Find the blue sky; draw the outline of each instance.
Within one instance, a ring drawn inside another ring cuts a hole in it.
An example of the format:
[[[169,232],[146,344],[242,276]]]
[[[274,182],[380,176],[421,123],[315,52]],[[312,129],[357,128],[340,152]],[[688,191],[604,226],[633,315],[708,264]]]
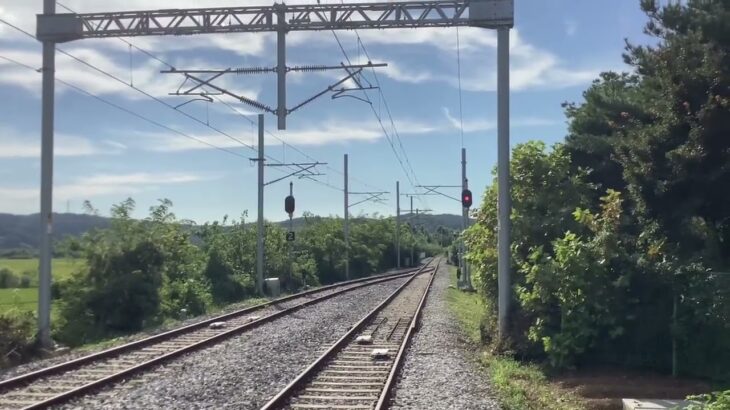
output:
[[[209,128],[59,53],[56,77],[169,127],[158,127],[57,83],[56,114],[55,210],[79,212],[86,198],[105,214],[112,204],[131,196],[137,201],[139,217],[160,198],[172,199],[177,216],[202,222],[249,212],[249,220],[256,213],[256,184],[255,151],[241,144],[256,145],[255,110],[226,99],[238,112],[221,103],[192,102],[180,109],[216,129]],[[516,0],[516,22],[511,39],[511,144],[539,138],[550,144],[561,140],[567,132],[561,102],[581,100],[581,93],[601,71],[625,69],[621,56],[625,37],[635,42],[647,41],[641,30],[645,19],[636,0],[598,1],[570,0]],[[459,185],[461,142],[458,87],[456,33],[455,29],[422,29],[416,30],[360,31],[360,37],[373,62],[389,63],[377,73],[400,140],[393,143],[404,164],[406,155],[420,185]],[[345,152],[350,155],[350,191],[391,191],[385,204],[368,203],[352,208],[351,213],[395,213],[395,180],[401,180],[401,192],[415,192],[369,105],[354,98],[331,99],[327,95],[291,114],[286,132],[275,130],[275,117],[266,115],[267,131],[303,152],[305,156],[268,134],[265,147],[269,156],[287,162],[327,162],[319,179],[333,188],[307,180],[293,180],[298,214],[305,210],[324,215],[342,215],[342,163]],[[40,154],[40,74],[0,59],[0,212],[38,213]],[[496,162],[496,32],[473,28],[459,29],[464,138],[471,189],[479,196],[492,177],[490,173]],[[179,68],[218,68],[275,65],[275,36],[268,34],[235,34],[177,38],[159,37],[132,38],[128,40]],[[166,95],[181,85],[180,77],[158,73],[165,66],[117,39],[81,40],[59,46],[64,50],[175,106],[186,100]],[[288,34],[288,65],[337,64],[345,60],[331,32]],[[150,0],[66,0],[65,5],[79,12],[266,4],[231,0],[187,1]],[[0,23],[0,54],[36,68],[40,66],[40,45]],[[231,76],[216,83],[275,106],[274,75]],[[290,106],[337,80],[337,72],[289,75],[288,93]],[[35,32],[35,14],[40,11],[42,1],[6,0],[0,6],[0,17],[30,32]],[[265,216],[272,220],[284,220],[283,199],[288,193],[288,182],[267,186]],[[446,198],[428,197],[415,201],[415,206],[445,213],[460,213],[460,205]],[[340,39],[352,61],[367,61],[354,33],[340,32]],[[383,117],[389,135],[395,135],[379,91],[369,91],[374,108]],[[238,154],[226,153],[180,135],[181,132]],[[284,175],[275,169],[267,168],[267,181]],[[215,130],[236,137],[236,142]]]

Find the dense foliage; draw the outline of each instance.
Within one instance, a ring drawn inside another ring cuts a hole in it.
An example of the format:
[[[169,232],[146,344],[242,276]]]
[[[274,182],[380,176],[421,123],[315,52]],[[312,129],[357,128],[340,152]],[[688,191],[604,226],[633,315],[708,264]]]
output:
[[[95,229],[64,244],[67,251],[84,258],[85,263],[69,280],[54,284],[53,290],[57,312],[54,322],[54,337],[63,344],[76,345],[115,335],[138,331],[148,326],[167,320],[205,313],[212,307],[242,300],[255,295],[256,241],[256,226],[245,222],[246,213],[239,220],[216,222],[196,227],[191,221],[178,220],[171,211],[172,203],[166,199],[150,209],[149,217],[142,220],[132,219],[135,202],[130,199],[112,207],[110,227]],[[344,280],[344,245],[342,219],[308,216],[293,245],[286,241],[285,230],[277,225],[267,223],[265,233],[265,276],[280,278],[284,289],[292,291],[309,286]],[[392,267],[395,263],[394,220],[385,218],[354,218],[350,230],[350,278],[366,276]],[[404,252],[412,246],[416,252],[425,252],[431,255],[441,251],[438,235],[414,230],[403,224],[401,234]],[[88,205],[90,214],[98,213]]]
[[[624,60],[633,67],[633,73],[603,73],[584,93],[584,102],[564,104],[570,128],[565,142],[548,149],[539,141],[515,146],[510,164],[513,202],[512,225],[513,306],[509,347],[522,356],[547,359],[556,368],[592,363],[606,363],[668,371],[672,368],[682,374],[730,380],[730,275],[722,273],[730,270],[730,61],[730,2],[691,1],[659,7],[654,1],[643,0],[640,5],[649,17],[645,32],[657,40],[652,47],[627,44]],[[475,281],[492,311],[496,297],[497,180],[486,191],[475,224],[466,234],[470,261],[475,267]],[[487,340],[495,330],[489,322],[483,328]]]
[[[36,321],[33,314],[29,312],[21,312],[14,310],[8,310],[10,311],[0,312],[0,329],[2,332],[0,335],[0,352],[3,352],[0,356],[0,366],[14,362],[24,357],[32,351],[35,335],[34,331],[35,329]]]

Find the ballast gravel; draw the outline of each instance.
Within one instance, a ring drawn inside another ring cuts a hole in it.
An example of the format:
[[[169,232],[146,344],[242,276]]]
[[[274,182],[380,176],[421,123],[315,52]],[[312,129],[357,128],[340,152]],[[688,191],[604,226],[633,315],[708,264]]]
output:
[[[479,367],[475,353],[477,349],[466,338],[446,303],[446,292],[449,286],[449,271],[443,264],[438,271],[422,312],[420,329],[413,337],[393,395],[390,409],[426,409],[431,410],[452,409],[456,410],[499,409],[499,405],[492,392],[485,371]]]
[[[0,369],[0,380],[6,380],[27,373],[42,369],[105,350],[109,348],[136,341],[168,331],[196,323],[245,308],[252,306],[250,301],[245,301],[228,305],[219,310],[207,314],[171,322],[160,326],[137,333],[120,337],[102,344],[64,352],[59,352],[54,356],[3,369]],[[252,316],[260,316],[272,313],[277,309],[293,305],[324,294],[325,293],[316,293],[312,295],[297,298],[251,313]],[[382,274],[384,275],[394,273],[394,269]],[[377,279],[379,275],[372,275],[372,279]],[[322,291],[328,293],[331,291]]]
[[[185,355],[178,359],[92,395],[81,398],[59,407],[65,409],[234,409],[258,409],[285,386],[355,323],[381,302],[407,279],[403,278],[351,291],[305,308],[206,349]]]

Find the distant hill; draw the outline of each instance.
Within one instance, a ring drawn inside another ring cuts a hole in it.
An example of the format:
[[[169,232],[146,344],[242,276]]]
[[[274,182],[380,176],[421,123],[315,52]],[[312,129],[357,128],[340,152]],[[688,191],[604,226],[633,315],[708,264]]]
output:
[[[40,230],[38,214],[24,215],[19,215],[0,213],[0,251],[15,250],[25,250],[34,251],[38,248]],[[54,215],[54,236],[56,240],[69,236],[78,236],[94,228],[104,228],[110,226],[110,219],[105,217],[82,214],[61,213]],[[441,214],[436,215],[422,214],[418,216],[403,213],[400,220],[404,223],[412,223],[423,226],[428,232],[435,232],[439,225],[451,230],[461,230],[461,215]],[[300,229],[306,219],[300,217],[293,219],[292,223],[295,230]],[[286,229],[288,226],[288,221],[282,221],[277,223]]]
[[[40,228],[39,214],[23,215],[19,215],[0,213],[0,249],[37,249],[39,244]],[[62,238],[70,235],[77,236],[82,234],[93,228],[99,228],[108,227],[110,223],[108,218],[83,214],[61,213],[63,214],[54,214],[54,236],[57,238]]]

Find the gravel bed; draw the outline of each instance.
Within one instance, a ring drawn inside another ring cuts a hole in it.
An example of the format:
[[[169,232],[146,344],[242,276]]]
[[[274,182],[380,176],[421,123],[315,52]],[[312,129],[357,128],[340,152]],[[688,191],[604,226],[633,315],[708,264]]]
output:
[[[130,335],[116,338],[102,344],[75,349],[46,358],[37,360],[5,369],[0,369],[0,380],[4,380],[48,367],[105,350],[110,348],[142,339],[209,319],[244,308],[252,306],[250,302],[243,301],[225,306],[219,310],[203,315],[164,324],[154,328]],[[253,316],[261,316],[272,313],[279,309],[303,302],[304,300],[311,299],[333,291],[325,291],[308,296],[299,298],[249,313]],[[378,275],[372,275],[375,280]]]
[[[175,321],[161,325],[152,329],[148,329],[141,332],[112,339],[98,345],[93,345],[72,350],[46,358],[33,361],[9,368],[4,369],[0,369],[0,381],[65,362],[117,346],[139,340],[171,330],[193,324],[244,308],[252,306],[252,304],[245,302],[234,303],[226,306],[217,311],[183,320]]]
[[[224,408],[255,409],[260,407],[312,362],[328,346],[348,330],[351,326],[407,280],[403,278],[352,291],[298,311],[204,350],[191,353],[160,367],[103,390],[92,396],[84,397],[60,407],[64,409],[219,409]]]
[[[409,348],[394,391],[391,409],[456,409],[460,410],[483,409],[499,409],[499,405],[491,390],[486,373],[479,366],[474,354],[476,347],[467,341],[456,320],[449,310],[446,300],[446,291],[449,285],[449,274],[446,265],[441,266],[434,281],[422,313],[420,330],[414,335]]]

